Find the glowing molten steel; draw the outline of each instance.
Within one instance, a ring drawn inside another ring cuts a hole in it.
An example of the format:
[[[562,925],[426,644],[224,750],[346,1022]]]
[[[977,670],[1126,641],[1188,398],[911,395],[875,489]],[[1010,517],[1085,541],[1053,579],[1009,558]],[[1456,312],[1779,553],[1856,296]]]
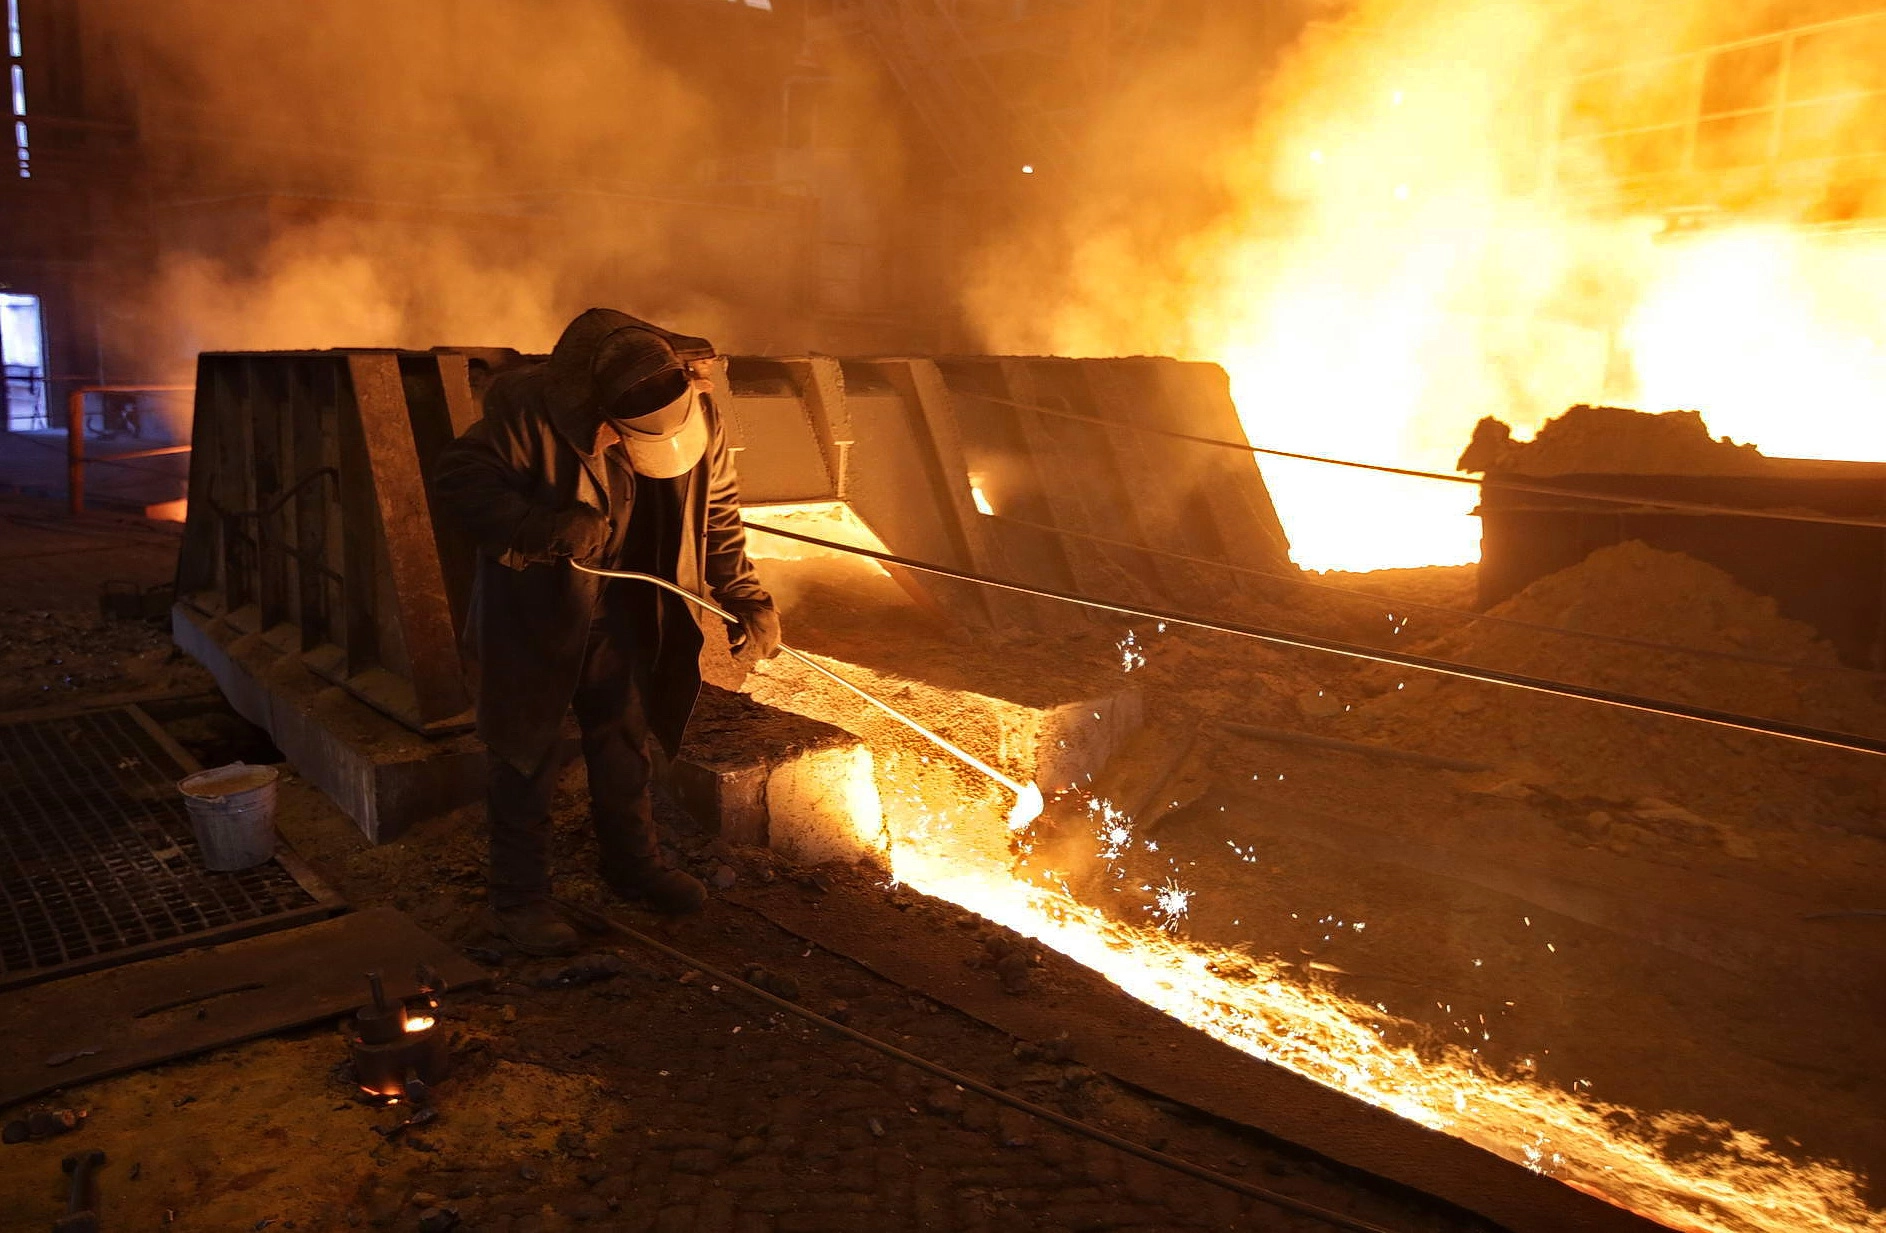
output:
[[[1800,1164],[1780,1157],[1756,1136],[1715,1125],[1726,1145],[1715,1158],[1672,1164],[1651,1143],[1623,1135],[1606,1118],[1616,1107],[1519,1078],[1496,1075],[1463,1050],[1426,1062],[1410,1048],[1385,1044],[1379,1028],[1386,1016],[1363,1004],[1292,981],[1285,965],[1178,940],[1162,930],[1119,922],[1057,891],[969,866],[946,851],[900,843],[891,850],[895,877],[920,891],[952,902],[1047,945],[1102,975],[1130,995],[1257,1059],[1271,1062],[1421,1124],[1445,1132],[1678,1229],[1714,1233],[1878,1230],[1880,1224],[1855,1192],[1854,1178],[1832,1167]],[[1188,908],[1189,894],[1170,884],[1160,888],[1160,923],[1169,925]],[[1704,1119],[1672,1117],[1665,1129],[1705,1128]]]
[[[1043,794],[1037,785],[1031,782],[1023,786],[1017,793],[1017,798],[1006,819],[1010,831],[1022,831],[1039,818],[1044,808]]]

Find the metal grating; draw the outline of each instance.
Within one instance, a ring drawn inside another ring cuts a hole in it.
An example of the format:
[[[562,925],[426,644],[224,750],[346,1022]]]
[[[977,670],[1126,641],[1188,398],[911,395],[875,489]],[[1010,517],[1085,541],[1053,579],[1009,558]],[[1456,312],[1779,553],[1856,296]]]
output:
[[[257,868],[230,874],[203,869],[188,815],[174,781],[196,767],[148,718],[132,706],[0,724],[0,987],[114,964],[195,944],[287,927],[338,910],[334,897],[287,852]]]

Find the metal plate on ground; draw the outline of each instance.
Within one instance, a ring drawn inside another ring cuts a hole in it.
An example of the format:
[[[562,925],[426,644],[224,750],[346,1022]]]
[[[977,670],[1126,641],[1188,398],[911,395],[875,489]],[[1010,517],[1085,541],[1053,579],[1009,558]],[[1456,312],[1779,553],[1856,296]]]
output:
[[[0,1035],[9,1045],[0,1058],[0,1107],[49,1092],[347,1014],[368,1000],[365,972],[381,971],[389,997],[405,997],[417,992],[416,965],[428,964],[447,991],[484,983],[488,974],[394,908],[375,908],[307,925],[0,994]]]
[[[229,874],[205,870],[177,780],[200,767],[135,705],[26,718],[0,724],[0,990],[197,945],[305,923],[344,909],[341,901],[286,849],[262,866]]]
[[[1295,1144],[1333,1161],[1457,1205],[1518,1233],[1649,1233],[1663,1226],[1469,1144],[1232,1049],[1135,999],[1087,968],[1045,947],[1035,987],[1026,997],[1009,996],[990,972],[970,970],[983,948],[974,933],[942,924],[961,910],[934,900],[903,912],[876,890],[859,890],[834,877],[833,891],[815,899],[792,887],[742,888],[726,895],[794,934],[1024,1041],[1064,1039],[1072,1059],[1135,1086]]]

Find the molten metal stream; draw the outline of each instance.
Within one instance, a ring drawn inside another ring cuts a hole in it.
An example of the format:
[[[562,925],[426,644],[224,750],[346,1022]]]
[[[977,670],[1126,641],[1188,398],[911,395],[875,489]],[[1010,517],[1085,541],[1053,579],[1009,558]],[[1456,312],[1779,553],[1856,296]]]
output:
[[[1006,819],[1011,830],[1021,830],[1034,821],[1043,811],[1043,796],[1035,782],[1023,784],[1003,774],[935,732],[791,646],[781,643],[779,649],[904,724],[954,757],[1014,793],[1017,798]],[[575,569],[600,577],[648,582],[670,592],[732,624],[740,624],[739,619],[712,602],[660,577],[638,572],[601,569],[571,561]]]

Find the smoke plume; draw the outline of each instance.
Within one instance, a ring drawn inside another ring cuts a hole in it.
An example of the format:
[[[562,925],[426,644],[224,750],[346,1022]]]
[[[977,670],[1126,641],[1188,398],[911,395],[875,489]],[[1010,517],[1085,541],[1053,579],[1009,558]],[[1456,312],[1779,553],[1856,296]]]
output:
[[[197,350],[345,346],[507,345],[544,351],[567,320],[591,304],[609,304],[713,339],[732,351],[802,348],[810,210],[773,188],[753,187],[742,201],[702,190],[707,181],[766,183],[780,136],[780,96],[797,44],[779,30],[788,17],[720,3],[630,5],[604,0],[336,0],[316,6],[184,0],[154,6],[119,0],[113,19],[144,153],[159,189],[159,245],[142,296],[144,371],[186,372]],[[843,116],[846,142],[889,149],[870,107]],[[888,154],[873,161],[894,190],[899,162]]]
[[[1249,98],[1243,123],[1184,123],[1144,99],[1223,73],[1227,42],[1202,38],[1171,47],[1095,125],[1066,186],[989,244],[966,294],[987,346],[1077,354],[1171,353],[1225,363],[1254,443],[1448,471],[1479,417],[1494,414],[1525,433],[1577,401],[1702,410],[1713,429],[1782,454],[1886,458],[1886,430],[1868,410],[1886,396],[1886,360],[1875,344],[1886,324],[1886,243],[1845,233],[1843,221],[1876,208],[1875,183],[1844,176],[1840,159],[1807,160],[1817,143],[1844,150],[1882,108],[1854,91],[1882,89],[1882,38],[1858,26],[1796,43],[1788,97],[1824,102],[1698,125],[1690,155],[1681,146],[1700,87],[1706,112],[1747,110],[1774,96],[1778,71],[1761,50],[1708,62],[1682,53],[1839,14],[1834,6],[1637,5],[1554,0],[1363,0],[1332,21],[1305,9],[1276,69]],[[1469,489],[1264,460],[1300,564],[1356,568],[1466,561],[1478,554]],[[1786,173],[1767,169],[1768,142],[1782,143]],[[1627,63],[1641,67],[1588,79],[1574,76]],[[1692,198],[1717,208],[1685,213]]]

